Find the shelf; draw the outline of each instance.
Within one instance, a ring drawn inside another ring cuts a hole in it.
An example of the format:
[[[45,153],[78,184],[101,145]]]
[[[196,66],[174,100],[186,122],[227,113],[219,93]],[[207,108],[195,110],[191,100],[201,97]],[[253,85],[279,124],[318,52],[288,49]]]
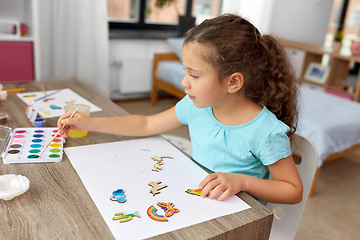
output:
[[[326,53],[330,54],[331,52],[332,54],[332,49],[325,48],[320,46],[311,45],[307,44],[283,39],[282,42],[283,45],[287,47],[294,48],[306,51],[306,52],[315,54],[322,55]]]
[[[329,86],[330,87],[326,87],[325,90],[326,93],[340,97],[346,99],[350,100],[354,100],[355,97],[354,94],[350,94],[346,91],[338,88],[337,87],[333,87]]]
[[[324,87],[330,92],[334,95],[348,99],[360,102],[360,84],[356,84],[353,95],[342,89],[344,81],[348,78],[349,72],[349,62],[355,62],[360,63],[360,56],[353,56],[347,52],[342,51],[338,52],[333,52],[332,49],[326,49],[320,46],[315,46],[307,44],[297,42],[293,41],[285,41],[285,40],[281,43],[286,47],[298,49],[304,51],[304,58],[302,62],[301,77],[304,78],[307,69],[309,65],[313,62],[320,63],[322,59],[323,55],[328,55],[331,57],[328,76],[324,84],[318,84],[311,82],[313,84]],[[360,79],[360,75],[358,75],[358,82]]]
[[[15,38],[1,38],[0,36],[0,41],[3,42],[32,42],[35,40],[31,37],[27,37]]]
[[[324,85],[316,82],[310,81],[306,79],[302,78],[303,81],[317,86],[324,87]]]
[[[339,93],[353,97],[354,97],[354,94],[351,94],[347,92],[347,91],[340,88],[336,86],[327,86],[326,89],[328,89],[339,92]]]

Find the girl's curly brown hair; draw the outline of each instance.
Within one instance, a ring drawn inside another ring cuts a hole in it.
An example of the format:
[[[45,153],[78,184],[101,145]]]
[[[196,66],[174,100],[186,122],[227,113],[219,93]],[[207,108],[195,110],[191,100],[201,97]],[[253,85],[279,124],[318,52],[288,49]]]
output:
[[[297,102],[298,88],[295,76],[286,51],[274,37],[270,35],[261,35],[257,28],[253,26],[250,22],[239,16],[231,14],[225,14],[203,22],[199,25],[187,31],[185,37],[184,44],[195,41],[199,43],[215,47],[216,51],[205,52],[203,57],[218,71],[219,80],[236,72],[243,74],[245,79],[243,89],[246,97],[254,102],[265,106],[276,115],[276,117],[290,127],[289,137],[295,132],[297,127],[297,115],[298,117]]]

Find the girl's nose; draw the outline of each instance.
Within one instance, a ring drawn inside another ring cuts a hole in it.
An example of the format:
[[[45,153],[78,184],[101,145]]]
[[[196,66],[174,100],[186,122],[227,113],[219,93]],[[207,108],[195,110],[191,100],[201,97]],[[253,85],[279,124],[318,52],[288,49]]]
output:
[[[191,88],[190,87],[189,83],[186,79],[186,77],[184,77],[181,83],[182,85],[183,86],[187,89]]]

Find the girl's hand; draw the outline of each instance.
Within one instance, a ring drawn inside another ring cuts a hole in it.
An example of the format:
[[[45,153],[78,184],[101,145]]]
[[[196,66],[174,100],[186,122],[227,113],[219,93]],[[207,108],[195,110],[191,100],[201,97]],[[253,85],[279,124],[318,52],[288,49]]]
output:
[[[301,179],[291,154],[289,156],[278,161],[268,166],[270,172],[272,177],[272,180],[263,179],[243,174],[227,173],[223,173],[219,172],[208,175],[200,184],[199,186],[202,190],[201,198],[209,194],[209,198],[214,198],[219,195],[218,200],[223,200],[232,195],[236,194],[241,191],[245,191],[253,197],[266,202],[285,204],[296,204],[302,202],[303,188]]]
[[[202,190],[201,197],[205,198],[208,194],[211,200],[221,193],[221,195],[217,199],[221,201],[228,197],[236,194],[244,189],[244,182],[246,175],[241,174],[217,172],[210,174],[201,182],[199,186]]]
[[[91,126],[91,117],[89,117],[79,112],[76,112],[72,118],[69,118],[74,111],[75,110],[71,110],[59,117],[57,124],[59,130],[60,129],[61,129],[63,125],[67,125],[64,128],[60,133],[61,134],[63,138],[67,138],[69,134],[70,129],[76,130],[79,131],[87,131],[89,130],[89,126]]]

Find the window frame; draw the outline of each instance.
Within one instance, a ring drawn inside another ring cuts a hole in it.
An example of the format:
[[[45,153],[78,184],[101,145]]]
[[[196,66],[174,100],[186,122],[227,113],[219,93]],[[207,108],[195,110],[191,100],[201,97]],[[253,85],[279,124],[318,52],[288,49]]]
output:
[[[176,31],[178,27],[178,24],[153,24],[145,23],[145,15],[146,1],[148,0],[140,0],[140,6],[138,14],[139,14],[139,21],[134,23],[126,22],[108,21],[109,25],[109,30],[118,30],[122,29],[137,30],[157,30],[172,31]],[[191,16],[192,10],[193,0],[187,0],[186,5],[185,17],[186,16]]]

